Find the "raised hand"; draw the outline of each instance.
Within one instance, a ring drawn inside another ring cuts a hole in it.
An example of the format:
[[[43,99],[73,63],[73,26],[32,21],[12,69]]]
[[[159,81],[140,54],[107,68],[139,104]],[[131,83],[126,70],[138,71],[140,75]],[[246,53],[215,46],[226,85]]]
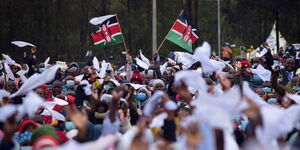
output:
[[[81,110],[81,111],[77,109],[75,105],[70,105],[72,106],[67,106],[66,108],[67,114],[69,118],[75,125],[78,129],[79,130],[86,130],[87,124],[88,119],[86,110],[84,109]]]

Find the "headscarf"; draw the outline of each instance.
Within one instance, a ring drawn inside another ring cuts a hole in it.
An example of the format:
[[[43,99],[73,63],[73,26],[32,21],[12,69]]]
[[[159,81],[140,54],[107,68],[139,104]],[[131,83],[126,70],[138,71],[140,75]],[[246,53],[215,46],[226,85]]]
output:
[[[55,147],[59,145],[58,138],[57,134],[54,128],[55,127],[53,127],[49,125],[44,125],[39,127],[33,131],[31,140],[32,140],[33,145],[32,149],[34,150],[38,150],[47,147]]]
[[[156,89],[155,88],[157,84],[161,84],[165,89],[165,82],[164,84],[163,80],[159,79],[155,79],[153,82],[153,87],[155,92]]]

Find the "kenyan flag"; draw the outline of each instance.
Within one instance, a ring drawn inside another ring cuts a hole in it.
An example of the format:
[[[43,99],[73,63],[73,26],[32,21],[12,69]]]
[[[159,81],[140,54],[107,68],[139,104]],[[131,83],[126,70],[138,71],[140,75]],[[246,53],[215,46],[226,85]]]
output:
[[[116,15],[106,15],[108,16],[104,16],[97,18],[92,18],[94,19],[93,21],[97,23],[98,29],[96,32],[97,33],[92,33],[91,35],[95,46],[101,48],[110,46],[118,44],[123,42],[122,34],[120,26],[117,20],[117,19]],[[93,24],[91,20],[90,22]]]
[[[196,29],[193,29],[193,28],[189,22],[188,23],[187,17],[184,13],[183,11],[178,18],[169,32],[166,38],[170,41],[176,44],[186,50],[190,52],[193,52],[192,48],[192,44],[198,39],[198,37],[196,33]]]

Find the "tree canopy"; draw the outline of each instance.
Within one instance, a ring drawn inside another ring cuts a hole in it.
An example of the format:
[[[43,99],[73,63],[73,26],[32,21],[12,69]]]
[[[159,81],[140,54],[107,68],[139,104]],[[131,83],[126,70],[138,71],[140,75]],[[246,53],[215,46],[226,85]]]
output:
[[[40,60],[43,60],[49,56],[56,60],[75,61],[80,61],[84,60],[85,52],[90,49],[99,59],[108,59],[108,55],[113,55],[116,60],[120,60],[124,46],[121,44],[103,49],[94,48],[90,34],[96,30],[96,27],[88,23],[91,18],[109,14],[117,14],[119,19],[127,47],[135,54],[142,48],[145,55],[150,57],[152,53],[152,0],[46,0],[2,0],[0,7],[0,18],[1,22],[0,39],[0,48],[2,53],[7,53],[17,60],[22,58],[24,52],[29,51],[29,49],[16,47],[9,42],[19,40],[30,42],[36,45],[39,51],[38,55]],[[288,2],[284,0],[221,0],[221,43],[226,42],[242,45],[247,47],[251,45],[258,46],[265,41],[270,32],[275,20],[278,20],[279,29],[283,36],[290,43],[300,42],[300,0],[289,0]],[[181,10],[184,9],[190,19],[197,28],[199,32],[199,39],[195,45],[199,45],[204,41],[208,41],[212,46],[213,50],[217,50],[217,0],[158,0],[157,5],[157,40],[158,46],[168,32]],[[166,56],[171,50],[182,51],[182,49],[170,42],[166,41],[160,51],[161,55]]]

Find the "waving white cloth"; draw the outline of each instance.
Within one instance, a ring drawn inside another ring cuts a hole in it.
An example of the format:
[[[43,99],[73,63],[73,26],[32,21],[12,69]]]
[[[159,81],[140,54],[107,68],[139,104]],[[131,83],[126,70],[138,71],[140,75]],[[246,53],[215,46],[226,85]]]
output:
[[[145,117],[150,117],[152,116],[152,112],[153,112],[156,105],[157,103],[158,105],[158,102],[164,94],[162,91],[157,91],[152,95],[154,96],[150,97],[143,110],[143,115],[147,116]]]
[[[108,63],[104,62],[106,61],[104,59],[101,64],[101,67],[99,75],[100,78],[104,78],[106,74],[106,71],[108,67]]]
[[[10,59],[12,58],[7,55],[3,54],[2,55],[4,59],[4,62],[8,64],[13,64],[13,65],[17,63],[12,59]]]
[[[202,91],[207,91],[207,86],[206,82],[202,77],[201,73],[200,73],[196,71],[180,71],[175,74],[174,82],[176,85],[180,85],[183,81],[187,87],[189,87]]]
[[[12,94],[11,93],[3,89],[1,89],[0,92],[0,101],[1,103],[4,97],[8,97]]]
[[[290,93],[286,94],[287,97],[292,100],[298,104],[300,104],[300,96],[296,94],[288,94]]]
[[[108,19],[116,15],[105,15],[107,16],[95,17],[91,19],[90,20],[89,22],[94,25],[98,25],[101,24]]]
[[[179,63],[183,64],[183,69],[185,70],[189,68],[195,63],[197,62],[197,61],[192,54],[191,54],[184,52],[174,52],[175,56],[175,61],[176,59],[177,64],[181,64]]]
[[[60,113],[56,111],[47,109],[44,109],[44,110],[41,115],[53,116],[52,117],[52,121],[57,120],[65,121],[65,117]]]
[[[298,105],[293,105],[286,109],[280,108],[275,106],[271,107],[264,107],[260,109],[260,111],[262,115],[263,122],[263,126],[261,126],[257,127],[255,131],[256,133],[256,137],[260,143],[264,146],[266,150],[279,150],[279,147],[277,142],[277,138],[283,136],[284,136],[290,132],[295,126],[298,121],[299,123],[300,117],[299,119],[300,111],[300,106]]]
[[[27,74],[29,70],[29,67],[26,63],[26,70],[23,70],[23,69],[17,72],[16,74],[20,76],[20,78],[24,83],[27,79],[25,76],[26,72]]]
[[[147,58],[143,55],[142,50],[139,51],[140,53],[141,60],[149,66],[150,66],[150,62],[148,58]]]
[[[31,118],[35,116],[36,111],[41,105],[43,103],[43,99],[38,95],[35,92],[31,91],[26,95],[26,96],[24,100],[23,105],[27,114],[28,114],[29,118]]]
[[[142,67],[142,68],[147,70],[148,68],[149,70],[149,65],[145,63],[145,62],[140,59],[136,57],[135,59],[138,66]]]
[[[264,82],[266,81],[270,81],[271,75],[271,71],[270,71],[266,69],[261,65],[258,65],[256,69],[251,69],[251,72],[258,75]]]
[[[57,71],[60,68],[56,65],[53,66],[46,70],[42,73],[40,74],[36,73],[29,78],[28,79],[21,87],[18,91],[12,94],[11,97],[14,97],[27,92],[32,90],[43,84],[47,83],[53,80]]]
[[[201,63],[203,73],[204,72],[208,72],[210,73],[215,71],[222,70],[225,66],[225,64],[221,62],[214,60],[210,59],[211,52],[211,48],[209,44],[206,42],[205,41],[202,45],[202,46],[196,48],[194,53],[194,57],[198,59]]]
[[[95,58],[94,56],[93,61],[93,66],[99,73],[100,69],[99,62],[96,56]]]
[[[23,47],[27,46],[36,47],[36,46],[30,43],[22,41],[12,41],[11,43],[19,47]]]
[[[47,68],[48,68],[50,59],[50,57],[48,57],[44,62],[44,67]]]
[[[4,67],[8,77],[10,78],[8,79],[14,80],[15,78],[15,77],[7,63],[4,63]]]

